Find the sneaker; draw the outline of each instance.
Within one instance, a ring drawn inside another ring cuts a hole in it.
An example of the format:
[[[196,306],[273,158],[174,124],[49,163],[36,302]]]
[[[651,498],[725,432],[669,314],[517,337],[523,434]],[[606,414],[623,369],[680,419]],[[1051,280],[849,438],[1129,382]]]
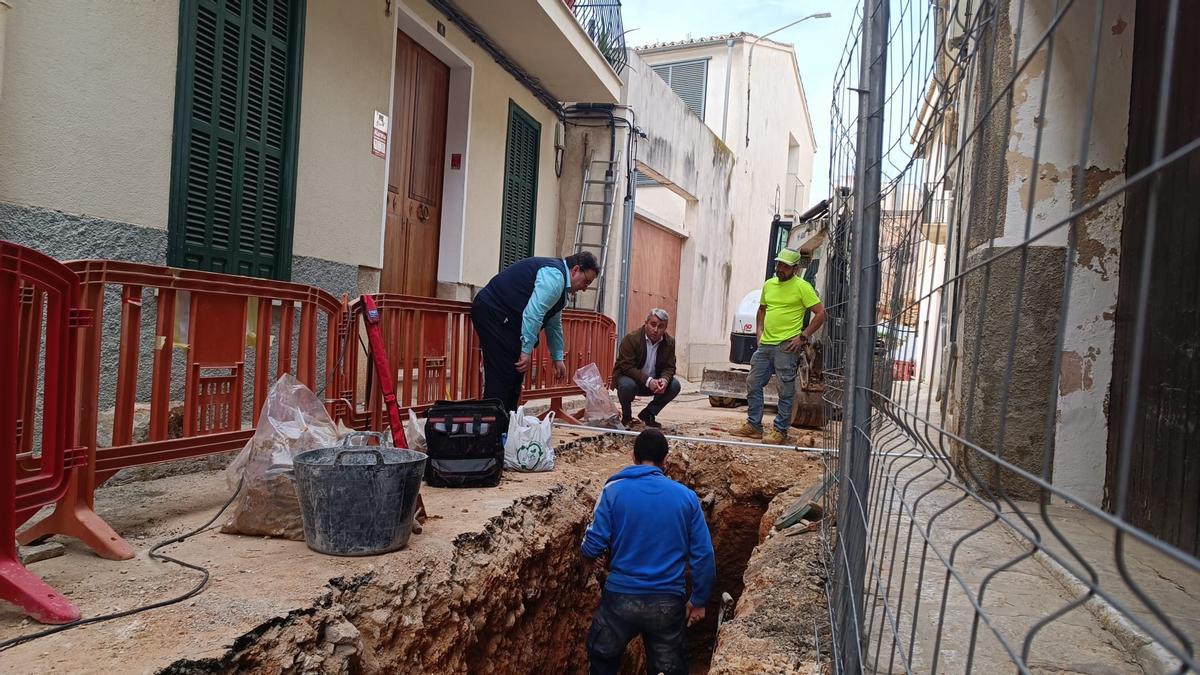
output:
[[[788,435],[786,431],[782,432],[772,427],[770,430],[765,433],[762,437],[763,442],[767,444],[780,445],[786,445],[788,442]]]
[[[644,410],[638,414],[638,419],[642,421],[647,427],[654,428],[660,428],[663,426],[655,420],[657,419],[652,415],[648,415]]]
[[[622,416],[621,421],[622,425],[627,428],[633,425],[633,418],[630,416]]]
[[[741,426],[730,431],[731,434],[736,436],[757,439],[761,439],[763,436],[763,431],[747,422],[744,422]]]

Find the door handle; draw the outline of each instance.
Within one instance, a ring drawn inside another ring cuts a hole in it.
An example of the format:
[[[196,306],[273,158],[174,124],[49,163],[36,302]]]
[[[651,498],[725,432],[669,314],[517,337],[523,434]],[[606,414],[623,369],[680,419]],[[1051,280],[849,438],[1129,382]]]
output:
[[[423,223],[428,219],[429,211],[428,206],[424,204],[420,204],[417,209],[417,213],[419,220]]]

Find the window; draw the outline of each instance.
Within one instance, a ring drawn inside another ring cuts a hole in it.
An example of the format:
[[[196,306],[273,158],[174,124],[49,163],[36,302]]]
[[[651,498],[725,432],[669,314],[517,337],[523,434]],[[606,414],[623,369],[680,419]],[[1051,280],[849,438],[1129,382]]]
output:
[[[668,64],[653,65],[652,68],[688,106],[701,120],[705,120],[705,97],[707,81],[708,59],[695,60]]]
[[[182,0],[169,218],[169,261],[172,265],[211,271],[279,279],[290,277],[301,47],[305,0]]]
[[[519,260],[532,255],[536,214],[537,189],[540,140],[540,124],[510,100],[505,165],[503,202],[501,222],[500,270]]]
[[[781,250],[787,247],[790,236],[792,226],[792,222],[776,220],[772,222],[771,236],[770,237],[765,279],[770,279],[775,273],[775,258]]]

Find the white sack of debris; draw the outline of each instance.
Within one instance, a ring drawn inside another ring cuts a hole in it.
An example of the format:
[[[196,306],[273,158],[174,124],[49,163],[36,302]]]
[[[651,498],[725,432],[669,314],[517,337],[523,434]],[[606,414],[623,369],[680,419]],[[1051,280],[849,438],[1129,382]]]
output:
[[[271,388],[261,412],[255,434],[226,470],[226,478],[231,488],[236,489],[240,480],[241,489],[231,515],[220,530],[225,533],[280,537],[300,541],[304,540],[303,525],[293,470],[293,457],[304,451],[338,445],[338,428],[329,416],[321,400],[309,389],[290,374],[283,374]]]

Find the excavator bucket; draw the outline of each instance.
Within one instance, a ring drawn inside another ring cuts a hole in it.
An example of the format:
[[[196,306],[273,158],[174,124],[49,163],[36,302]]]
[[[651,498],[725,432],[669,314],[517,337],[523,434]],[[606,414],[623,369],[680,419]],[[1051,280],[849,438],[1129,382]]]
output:
[[[700,393],[709,396],[710,404],[715,407],[735,407],[746,404],[747,390],[748,368],[731,367],[722,369],[705,368],[703,372]],[[766,405],[775,406],[778,401],[776,378],[771,379],[764,391],[764,400]]]
[[[792,427],[822,429],[826,421],[823,383],[812,377],[808,359],[803,359],[795,384],[796,392],[793,402]],[[746,404],[749,368],[732,366],[725,368],[706,368],[703,372],[700,393],[709,397],[710,404],[715,407],[733,408]],[[773,407],[778,404],[778,378],[772,377],[764,389],[764,405]]]

